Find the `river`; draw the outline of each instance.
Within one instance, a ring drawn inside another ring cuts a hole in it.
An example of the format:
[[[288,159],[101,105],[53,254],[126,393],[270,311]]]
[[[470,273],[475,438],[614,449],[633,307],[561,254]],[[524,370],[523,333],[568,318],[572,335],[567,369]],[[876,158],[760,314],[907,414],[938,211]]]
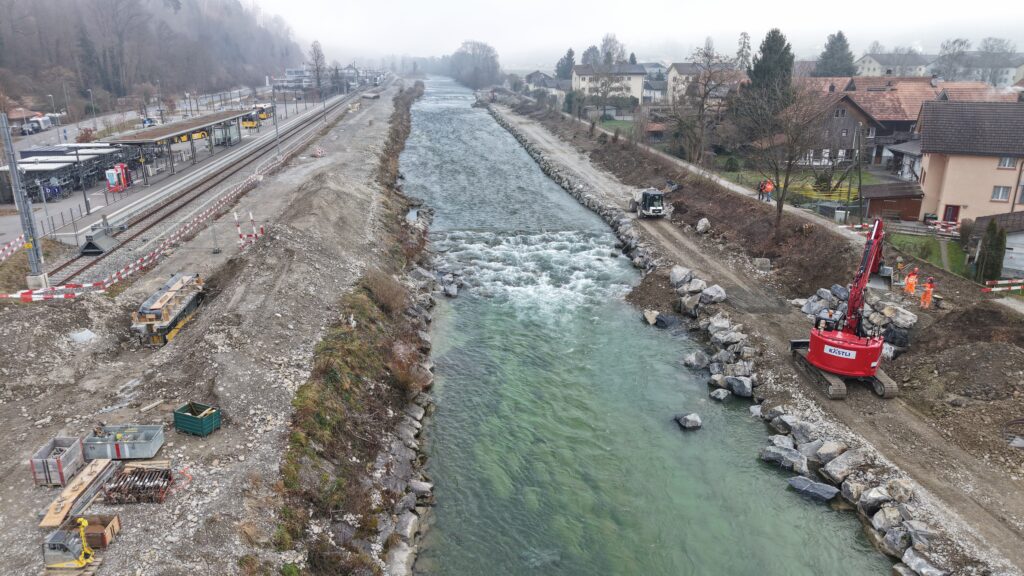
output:
[[[422,198],[437,211],[430,234],[439,267],[462,271],[466,284],[458,298],[437,307],[433,327],[437,411],[427,425],[428,472],[435,485],[436,507],[416,565],[416,573],[469,576],[506,574],[775,575],[888,574],[892,564],[869,545],[854,514],[830,509],[787,490],[788,474],[756,459],[767,435],[765,425],[748,415],[749,402],[734,400],[722,406],[707,399],[706,375],[682,368],[681,357],[697,345],[684,333],[670,333],[645,326],[623,296],[640,278],[626,258],[614,254],[615,239],[608,227],[547,178],[519,145],[484,110],[472,108],[473,94],[448,79],[430,78],[424,98],[414,105],[412,132],[400,161],[408,194]],[[673,414],[696,410],[705,421],[702,431],[684,433],[672,420]]]

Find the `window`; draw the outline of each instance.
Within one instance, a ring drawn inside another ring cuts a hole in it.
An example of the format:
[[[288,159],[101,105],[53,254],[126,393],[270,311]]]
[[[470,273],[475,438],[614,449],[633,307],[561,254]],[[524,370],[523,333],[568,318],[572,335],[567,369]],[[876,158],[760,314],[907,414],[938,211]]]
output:
[[[876,136],[876,128],[874,127],[869,127],[868,129],[867,138],[875,138]]]
[[[1010,188],[1009,186],[994,186],[991,200],[994,201],[1005,202],[1009,200]]]
[[[836,118],[846,117],[846,109],[844,108],[837,108],[834,114]]]
[[[842,129],[841,132],[841,137],[847,137],[848,135],[848,129]]]
[[[1016,159],[1012,157],[1001,157],[999,160],[998,168],[1003,169],[1012,169],[1016,168]]]

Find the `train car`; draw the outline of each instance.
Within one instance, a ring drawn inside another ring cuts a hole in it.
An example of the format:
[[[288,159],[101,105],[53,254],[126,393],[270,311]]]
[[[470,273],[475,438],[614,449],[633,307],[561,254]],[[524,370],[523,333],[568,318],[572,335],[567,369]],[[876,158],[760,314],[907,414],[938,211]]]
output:
[[[255,104],[255,110],[260,120],[266,120],[272,118],[274,112],[274,108],[273,104],[265,103]]]
[[[158,290],[149,297],[139,308],[137,312],[133,312],[131,330],[138,335],[142,345],[161,346],[173,340],[184,325],[191,320],[204,297],[204,283],[198,274],[187,274],[179,273],[174,275]]]

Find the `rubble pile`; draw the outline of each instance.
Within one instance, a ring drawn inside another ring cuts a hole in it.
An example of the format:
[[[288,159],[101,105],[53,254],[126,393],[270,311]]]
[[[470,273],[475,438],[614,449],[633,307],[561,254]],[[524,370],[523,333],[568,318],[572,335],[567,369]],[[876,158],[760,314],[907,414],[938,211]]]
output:
[[[903,307],[896,301],[878,291],[869,288],[865,290],[862,312],[862,325],[866,333],[882,335],[890,346],[889,352],[898,354],[909,347],[911,332],[918,319],[917,315]],[[790,303],[800,308],[801,312],[807,315],[809,320],[815,323],[826,314],[831,313],[833,317],[845,316],[848,311],[849,288],[834,283],[831,288],[819,288],[816,293],[805,299],[794,299]]]

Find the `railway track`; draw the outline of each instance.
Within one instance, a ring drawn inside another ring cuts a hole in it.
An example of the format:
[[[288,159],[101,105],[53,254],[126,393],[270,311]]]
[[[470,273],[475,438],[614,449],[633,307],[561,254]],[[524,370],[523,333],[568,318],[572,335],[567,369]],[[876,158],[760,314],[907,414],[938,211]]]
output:
[[[250,149],[248,154],[196,184],[172,195],[130,217],[124,230],[112,234],[119,241],[115,247],[101,255],[93,257],[79,255],[61,264],[49,271],[52,285],[59,286],[75,281],[81,282],[84,274],[113,255],[118,254],[131,247],[134,241],[151,239],[146,237],[153,229],[188,207],[200,205],[205,200],[216,198],[221,191],[220,187],[232,177],[264,160],[276,155],[277,143],[273,138]],[[316,131],[323,124],[324,112],[314,113],[281,130],[280,145],[284,147]],[[362,90],[328,105],[326,112],[329,120],[342,108],[361,96]],[[167,233],[168,229],[157,233],[157,237]]]

